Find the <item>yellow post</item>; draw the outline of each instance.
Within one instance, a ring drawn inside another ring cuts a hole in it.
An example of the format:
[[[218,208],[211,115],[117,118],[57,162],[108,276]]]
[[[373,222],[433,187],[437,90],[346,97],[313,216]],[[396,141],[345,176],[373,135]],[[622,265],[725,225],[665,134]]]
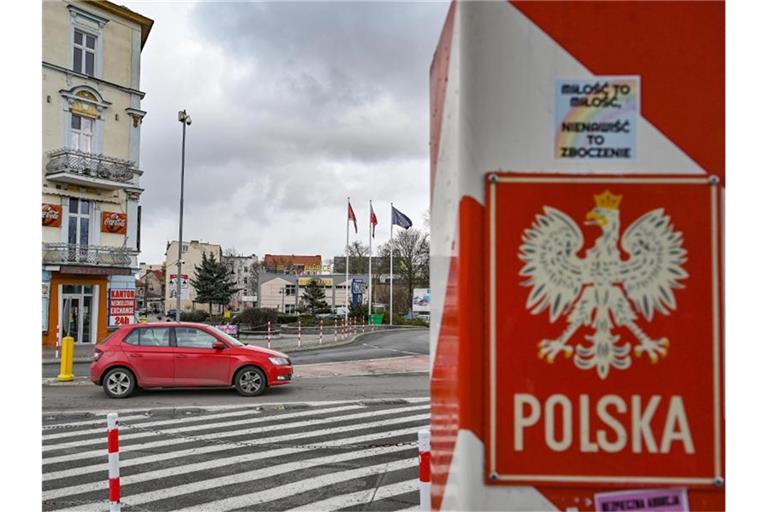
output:
[[[57,380],[63,382],[74,380],[73,369],[74,343],[74,337],[68,336],[63,338],[62,343],[60,374],[58,375]]]

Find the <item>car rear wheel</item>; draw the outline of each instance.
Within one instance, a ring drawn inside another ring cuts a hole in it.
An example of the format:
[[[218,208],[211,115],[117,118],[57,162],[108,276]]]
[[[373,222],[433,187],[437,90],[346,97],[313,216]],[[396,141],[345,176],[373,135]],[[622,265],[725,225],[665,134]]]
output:
[[[106,373],[102,381],[103,388],[105,392],[109,397],[118,399],[130,396],[136,387],[136,381],[132,372],[124,368],[113,368]]]
[[[264,372],[258,368],[254,367],[246,367],[239,370],[236,375],[234,381],[236,390],[243,396],[257,396],[262,394],[266,388],[266,378]]]

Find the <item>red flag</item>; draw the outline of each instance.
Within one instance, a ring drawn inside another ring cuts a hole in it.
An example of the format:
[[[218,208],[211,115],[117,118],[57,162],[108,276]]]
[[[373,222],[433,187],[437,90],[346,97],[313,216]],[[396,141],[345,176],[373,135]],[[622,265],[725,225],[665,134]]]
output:
[[[372,237],[375,238],[375,228],[378,222],[377,223],[377,218],[372,208],[372,203],[370,206],[370,222],[372,226]]]
[[[351,206],[351,203],[348,202],[348,221],[351,219],[354,225],[355,232],[357,235],[358,230],[357,228],[356,217],[354,212]]]

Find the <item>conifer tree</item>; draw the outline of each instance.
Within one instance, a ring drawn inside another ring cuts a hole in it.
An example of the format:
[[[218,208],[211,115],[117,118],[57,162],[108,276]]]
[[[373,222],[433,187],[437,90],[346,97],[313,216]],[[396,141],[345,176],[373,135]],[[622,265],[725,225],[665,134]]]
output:
[[[197,295],[197,302],[206,303],[209,305],[209,314],[212,314],[212,304],[218,304],[223,305],[229,303],[231,296],[238,291],[237,284],[232,273],[223,262],[217,262],[214,255],[204,253],[202,263],[195,266],[195,273],[194,278],[190,279],[190,283],[194,288]]]

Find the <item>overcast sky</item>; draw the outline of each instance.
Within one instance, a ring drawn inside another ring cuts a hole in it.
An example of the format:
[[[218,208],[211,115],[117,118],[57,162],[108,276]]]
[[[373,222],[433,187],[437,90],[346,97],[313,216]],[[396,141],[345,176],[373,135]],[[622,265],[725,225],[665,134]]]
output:
[[[184,240],[210,241],[246,254],[321,254],[324,260],[344,253],[346,196],[350,196],[358,219],[359,235],[350,234],[350,241],[368,242],[367,219],[369,198],[380,221],[374,246],[388,239],[390,200],[422,229],[429,204],[429,68],[449,2],[367,3],[334,2],[184,3],[128,2],[126,6],[156,21],[142,53],[141,89],[147,93],[141,107],[148,112],[142,125],[141,156],[143,196],[141,262],[158,263],[164,260],[166,242],[178,238],[181,125],[177,120],[177,111],[185,108],[193,120],[186,137]]]

